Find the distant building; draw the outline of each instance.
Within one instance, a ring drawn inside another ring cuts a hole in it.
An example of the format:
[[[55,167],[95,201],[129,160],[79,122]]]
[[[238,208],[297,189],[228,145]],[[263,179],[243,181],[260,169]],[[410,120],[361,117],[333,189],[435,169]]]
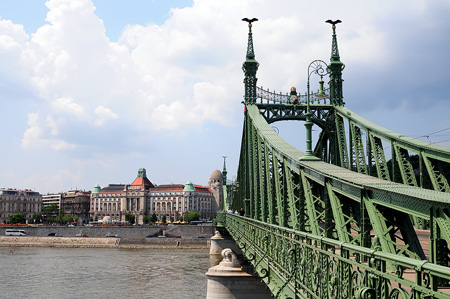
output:
[[[158,216],[158,220],[165,214],[167,221],[172,218],[176,221],[181,220],[184,213],[193,212],[198,212],[202,218],[214,217],[217,211],[218,210],[213,210],[215,199],[210,189],[206,187],[197,185],[193,185],[191,181],[188,181],[185,185],[179,184],[160,185],[151,189],[150,195],[147,200],[147,214],[150,215],[154,213]]]
[[[71,216],[74,218],[78,217],[80,219],[79,221],[87,220],[89,217],[90,205],[91,191],[72,190],[63,194],[61,200],[61,204],[60,209],[62,209],[64,216]]]
[[[214,170],[210,178],[208,183],[208,187],[211,191],[213,195],[214,199],[213,203],[212,210],[216,212],[223,209],[223,177],[222,173],[218,170]]]
[[[59,193],[57,194],[52,194],[42,195],[42,207],[46,207],[52,205],[52,204],[56,204],[58,207],[59,210],[61,208],[61,204],[62,198],[63,193]]]
[[[90,216],[94,219],[101,220],[108,216],[111,221],[124,221],[126,212],[135,215],[137,224],[142,224],[144,215],[151,216],[154,212],[160,220],[165,214],[168,222],[172,218],[176,221],[181,219],[184,213],[193,212],[199,212],[202,218],[208,218],[214,216],[221,201],[220,199],[216,199],[214,193],[207,187],[193,184],[189,181],[185,185],[179,184],[172,184],[156,186],[150,182],[146,175],[146,170],[142,168],[138,170],[138,175],[134,181],[129,185],[125,184],[111,184],[101,189],[99,185],[95,186],[91,196]]]
[[[0,189],[0,223],[6,223],[9,216],[18,213],[22,213],[25,215],[25,219],[29,219],[36,213],[41,213],[41,209],[42,205],[41,195],[37,192],[27,189],[23,190],[9,189]]]
[[[79,221],[83,221],[89,219],[90,197],[91,191],[75,190],[69,190],[71,191],[53,194],[42,195],[42,207],[44,208],[53,204],[57,205],[58,209],[63,211],[63,216],[79,217]]]

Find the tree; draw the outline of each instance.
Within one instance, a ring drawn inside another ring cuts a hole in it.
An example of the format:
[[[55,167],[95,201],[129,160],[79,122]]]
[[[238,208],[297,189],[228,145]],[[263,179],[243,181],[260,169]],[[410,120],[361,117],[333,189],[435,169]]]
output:
[[[161,220],[163,224],[166,224],[166,215],[163,215],[162,218],[162,220]]]
[[[59,213],[59,208],[57,204],[56,203],[52,203],[51,205],[45,206],[42,207],[42,212],[44,216],[45,214],[45,219],[50,222],[53,222],[54,217],[58,215]]]
[[[153,213],[150,219],[150,222],[154,224],[155,223],[156,223],[158,219],[157,218],[156,214],[154,213]]]
[[[63,217],[63,222],[65,223],[69,223],[73,222],[73,216],[69,215]]]
[[[125,220],[129,222],[130,224],[134,224],[135,222],[135,215],[129,212],[128,211],[125,215]]]
[[[173,223],[174,221],[174,217],[170,217],[170,222]]]
[[[183,221],[185,222],[198,221],[200,218],[200,214],[197,212],[188,212],[190,213],[185,213],[183,216]]]
[[[24,223],[22,224],[26,223],[25,215],[22,213],[15,213],[17,214],[9,215],[8,219],[8,223],[11,224]]]
[[[150,217],[146,215],[144,216],[143,217],[143,222],[144,224],[148,224],[150,221]]]
[[[56,222],[60,224],[63,224],[64,222],[64,218],[62,209],[61,211],[60,209],[58,215],[55,219],[55,223]]]
[[[42,222],[42,215],[38,213],[35,213],[28,221],[28,223],[32,224],[33,223],[38,223]]]

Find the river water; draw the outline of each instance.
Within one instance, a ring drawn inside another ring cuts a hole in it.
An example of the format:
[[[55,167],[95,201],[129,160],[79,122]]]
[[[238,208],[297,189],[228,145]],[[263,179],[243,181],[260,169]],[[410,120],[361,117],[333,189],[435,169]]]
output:
[[[0,252],[0,298],[175,298],[205,298],[207,281],[205,274],[208,268],[218,263],[217,258],[210,258],[208,249],[116,249],[94,248],[50,248],[28,247],[13,248],[1,247]]]

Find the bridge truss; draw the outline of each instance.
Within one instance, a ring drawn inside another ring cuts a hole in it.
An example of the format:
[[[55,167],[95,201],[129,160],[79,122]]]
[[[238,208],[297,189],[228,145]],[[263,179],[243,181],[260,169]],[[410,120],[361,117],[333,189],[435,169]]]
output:
[[[359,116],[344,106],[342,99],[342,81],[340,77],[343,66],[339,59],[334,24],[330,77],[330,101],[320,100],[313,95],[301,97],[293,104],[292,96],[273,93],[256,88],[256,71],[259,65],[254,59],[250,24],[247,59],[244,63],[245,81],[245,117],[237,182],[238,186],[229,203],[233,211],[244,207],[246,218],[223,212],[221,221],[242,249],[245,256],[277,298],[450,298],[449,294],[442,291],[442,287],[448,287],[450,279],[450,189],[445,171],[450,166],[450,149],[415,140],[379,126]],[[313,152],[319,161],[304,160],[305,154],[288,144],[273,130],[269,123],[284,120],[307,120],[308,110],[311,116],[311,121],[322,129]],[[419,241],[418,232],[430,237],[427,248]],[[385,146],[391,146],[391,163],[387,162]]]

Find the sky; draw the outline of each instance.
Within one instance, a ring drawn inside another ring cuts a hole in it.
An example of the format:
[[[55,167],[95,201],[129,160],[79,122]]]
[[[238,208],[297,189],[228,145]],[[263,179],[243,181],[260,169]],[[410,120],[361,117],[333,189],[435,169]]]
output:
[[[0,188],[34,189],[42,194],[64,192],[73,189],[91,190],[97,184],[103,187],[111,183],[132,183],[139,168],[146,168],[148,178],[156,184],[185,183],[189,180],[195,184],[206,185],[212,172],[223,167],[223,155],[226,159],[229,180],[235,177],[238,165],[243,121],[243,73],[241,68],[245,58],[248,28],[241,18],[258,18],[253,27],[254,48],[259,67],[258,86],[285,93],[294,85],[299,93],[306,91],[307,69],[310,62],[317,59],[329,61],[331,49],[331,27],[325,19],[342,20],[337,29],[339,52],[343,63],[344,97],[346,107],[377,124],[406,135],[450,148],[450,40],[448,32],[450,25],[450,1],[439,0],[359,1],[251,0],[48,0],[1,0],[0,5],[0,141]],[[304,125],[300,122],[274,123],[283,138],[301,150],[305,150]],[[311,77],[311,89],[319,87]]]

